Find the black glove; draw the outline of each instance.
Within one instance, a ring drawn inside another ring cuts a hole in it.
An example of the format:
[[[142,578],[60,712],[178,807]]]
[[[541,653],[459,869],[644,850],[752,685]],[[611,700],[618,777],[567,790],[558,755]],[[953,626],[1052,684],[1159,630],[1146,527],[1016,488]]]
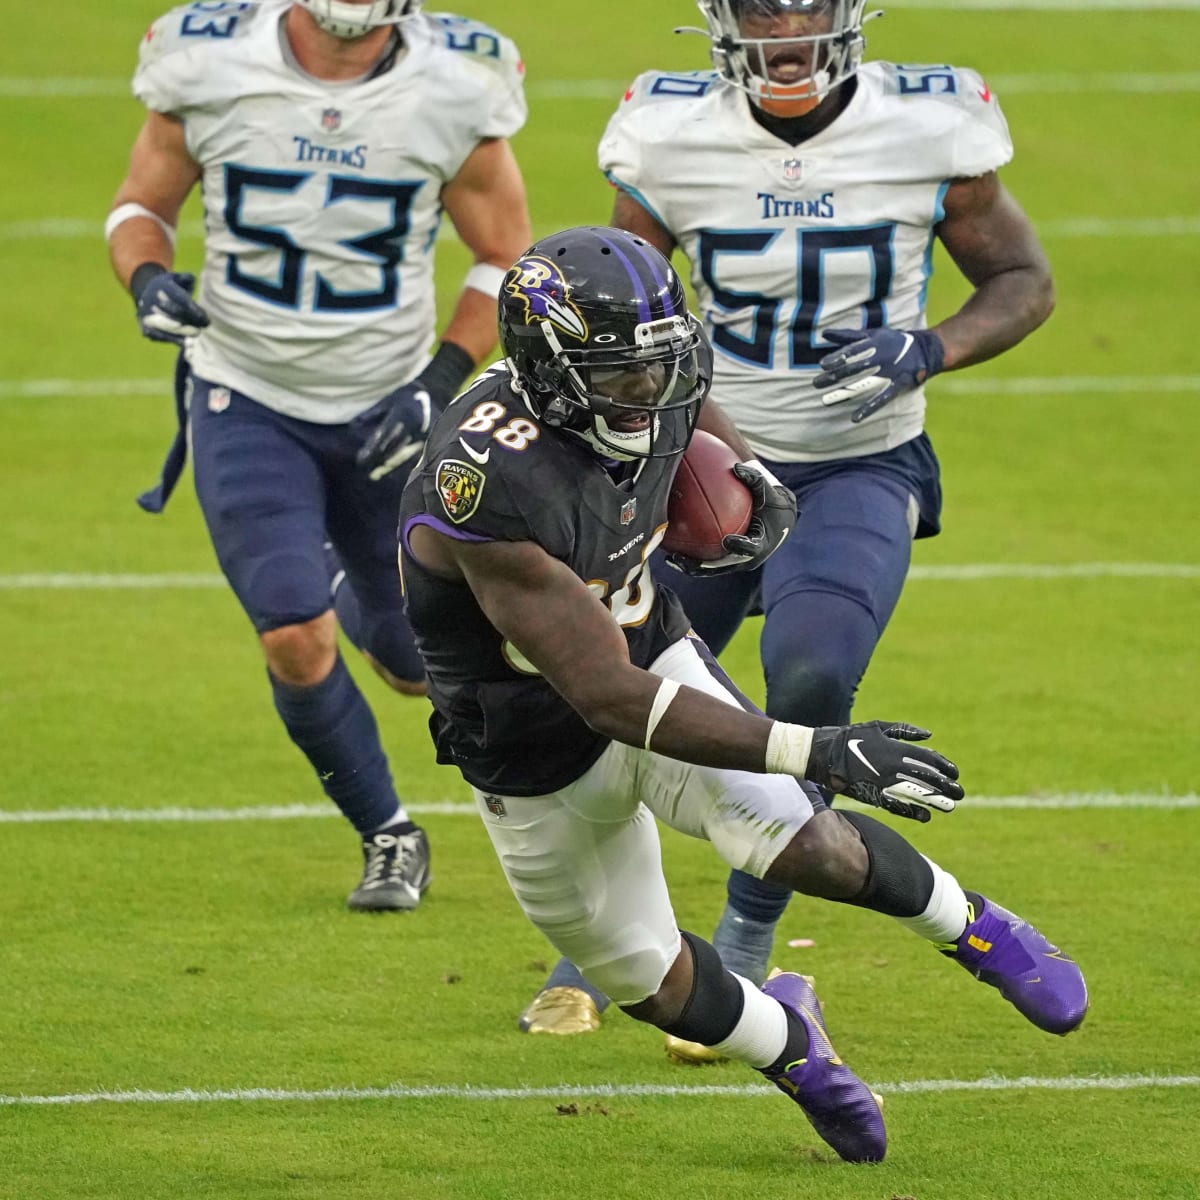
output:
[[[879,807],[896,815],[924,822],[930,819],[930,809],[951,813],[965,792],[958,782],[958,766],[934,750],[905,744],[929,738],[929,731],[903,723],[874,721],[842,727],[818,727],[814,732],[806,778],[864,803]]]
[[[431,394],[422,381],[418,379],[396,389],[351,421],[351,428],[364,439],[356,457],[356,463],[367,471],[371,480],[377,481],[419,453],[429,432],[433,415]]]
[[[434,421],[454,397],[474,368],[474,361],[466,350],[452,342],[444,341],[419,377],[397,388],[351,421],[350,426],[363,441],[355,460],[367,472],[372,481],[378,481],[419,453]]]
[[[194,274],[170,272],[158,264],[146,263],[136,269],[131,280],[130,289],[136,305],[138,322],[143,336],[151,340],[182,346],[185,338],[196,336],[210,321],[206,311],[191,297],[196,283]]]
[[[850,417],[853,423],[860,422],[883,407],[898,395],[917,386],[941,371],[944,364],[944,347],[939,335],[927,330],[899,330],[876,328],[867,330],[830,329],[823,332],[824,339],[841,347],[828,353],[820,360],[821,373],[813,379],[813,386],[822,393],[822,403],[830,405],[849,399],[862,401]]]
[[[752,492],[753,504],[751,519],[745,534],[725,536],[722,544],[727,553],[723,558],[703,562],[680,555],[665,555],[668,564],[686,574],[703,577],[754,569],[761,565],[783,542],[795,526],[797,515],[797,506],[794,494],[776,479],[770,471],[756,460],[734,464],[732,469],[737,478]]]

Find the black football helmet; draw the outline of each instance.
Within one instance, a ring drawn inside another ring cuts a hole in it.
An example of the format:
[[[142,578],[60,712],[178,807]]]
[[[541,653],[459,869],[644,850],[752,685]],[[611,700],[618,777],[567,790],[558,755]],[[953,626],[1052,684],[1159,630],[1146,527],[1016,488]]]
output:
[[[688,310],[683,284],[666,258],[645,240],[613,227],[575,227],[539,240],[507,272],[499,299],[499,336],[514,385],[543,424],[578,436],[603,457],[623,461],[674,456],[685,450],[712,377],[712,352],[702,328]]]

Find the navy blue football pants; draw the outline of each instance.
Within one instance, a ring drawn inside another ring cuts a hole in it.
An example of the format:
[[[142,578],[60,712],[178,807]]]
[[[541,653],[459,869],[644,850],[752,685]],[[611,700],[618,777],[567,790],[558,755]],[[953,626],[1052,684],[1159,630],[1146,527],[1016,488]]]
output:
[[[757,571],[706,578],[687,576],[670,568],[660,555],[654,566],[657,580],[678,594],[696,631],[716,655],[722,652],[747,615],[760,612],[765,616],[759,647],[766,681],[766,712],[772,718],[816,726],[848,724],[855,691],[898,601],[909,566],[913,536],[933,536],[940,528],[941,491],[938,463],[928,438],[924,435],[882,454],[815,464],[765,464],[798,495],[799,516],[796,527],[784,545]],[[727,885],[730,902],[743,917],[773,925],[785,908],[791,892],[734,870]]]
[[[403,607],[396,556],[396,529],[400,497],[408,473],[403,467],[375,483],[354,463],[359,442],[346,425],[320,425],[287,417],[233,392],[194,377],[190,421],[196,491],[221,568],[258,633],[315,619],[331,607],[329,565],[323,545],[331,541],[362,611],[361,647],[399,679],[420,681],[424,674]]]
[[[683,575],[660,561],[655,564],[656,579],[678,595],[696,631],[716,655],[721,653],[748,614],[764,613],[761,653],[767,688],[766,713],[776,719],[813,725],[848,723],[854,693],[897,603],[909,567],[912,538],[937,533],[940,510],[938,463],[924,435],[884,454],[812,464],[765,464],[798,495],[798,524],[784,545],[757,571],[704,578]]]

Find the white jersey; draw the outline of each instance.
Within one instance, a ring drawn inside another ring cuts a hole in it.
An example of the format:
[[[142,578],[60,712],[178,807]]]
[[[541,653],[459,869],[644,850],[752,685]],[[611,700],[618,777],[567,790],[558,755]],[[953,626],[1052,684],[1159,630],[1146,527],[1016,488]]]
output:
[[[992,172],[1011,158],[1012,144],[1002,112],[980,76],[966,69],[871,62],[860,67],[856,92],[846,109],[824,130],[793,148],[755,122],[746,95],[711,72],[641,75],[610,122],[599,148],[600,167],[667,229],[691,261],[693,285],[716,352],[714,394],[759,456],[778,461],[819,461],[874,453],[895,447],[922,432],[925,403],[923,389],[911,390],[859,425],[850,423],[851,402],[826,407],[812,386],[826,328],[923,328],[934,228],[943,216],[942,202],[950,180]]]
[[[143,43],[133,91],[149,109],[182,119],[188,150],[202,168],[207,250],[199,300],[213,322],[190,345],[189,356],[196,373],[293,417],[326,424],[346,422],[424,368],[436,330],[433,255],[441,214],[440,193],[482,139],[509,137],[526,119],[520,58],[512,43],[476,21],[436,13],[403,23],[404,46],[390,70],[343,84],[309,77],[293,60],[281,27],[289,3],[267,0],[261,3],[197,3],[174,9],[153,24]]]

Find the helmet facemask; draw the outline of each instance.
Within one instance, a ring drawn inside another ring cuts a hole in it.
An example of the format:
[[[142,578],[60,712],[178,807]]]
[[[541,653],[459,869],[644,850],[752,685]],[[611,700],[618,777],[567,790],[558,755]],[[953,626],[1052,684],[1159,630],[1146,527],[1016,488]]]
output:
[[[698,5],[707,22],[714,66],[724,79],[747,92],[757,104],[766,101],[787,102],[821,100],[858,70],[865,42],[861,31],[865,21],[882,14],[874,12],[864,17],[865,0],[698,0]]]
[[[536,362],[530,379],[520,381],[532,392],[544,424],[576,434],[603,457],[623,461],[674,456],[685,450],[709,384],[705,336],[693,317],[674,316],[633,326],[634,345],[624,345],[616,334],[599,334],[587,348],[564,348],[551,322],[540,323],[552,356]]]
[[[377,28],[398,24],[418,14],[425,0],[377,0],[364,4],[353,4],[340,0],[295,0],[295,2],[308,11],[320,28],[333,36],[346,40],[362,37]]]

